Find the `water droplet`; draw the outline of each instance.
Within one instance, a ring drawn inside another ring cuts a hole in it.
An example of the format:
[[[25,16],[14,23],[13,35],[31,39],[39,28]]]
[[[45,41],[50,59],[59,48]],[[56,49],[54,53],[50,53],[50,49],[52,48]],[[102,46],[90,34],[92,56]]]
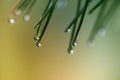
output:
[[[38,36],[34,36],[34,40],[38,41],[39,39],[39,37]]]
[[[37,47],[41,47],[43,45],[41,43],[37,43],[36,46]]]
[[[74,41],[72,45],[74,46],[77,46],[78,45],[76,40],[75,43]]]
[[[15,24],[15,20],[12,18],[10,18],[9,23],[11,24]]]
[[[70,55],[73,55],[74,54],[74,50],[72,49],[70,49],[69,52]]]
[[[100,28],[98,31],[98,34],[102,37],[104,37],[106,34],[106,32],[104,28]]]
[[[56,3],[57,8],[65,8],[68,4],[67,0],[58,0],[57,5]]]
[[[30,15],[25,15],[24,18],[24,19],[27,23],[30,19]]]
[[[87,43],[90,47],[94,47],[95,45],[96,44],[94,39],[89,39]]]
[[[70,28],[65,31],[66,32],[70,32],[72,30]]]
[[[23,12],[20,10],[16,10],[15,14],[18,16]]]

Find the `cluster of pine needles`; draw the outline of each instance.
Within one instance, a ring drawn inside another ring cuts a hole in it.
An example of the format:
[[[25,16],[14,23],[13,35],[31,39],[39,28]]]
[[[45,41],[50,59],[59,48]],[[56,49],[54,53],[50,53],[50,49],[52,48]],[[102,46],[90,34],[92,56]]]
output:
[[[120,3],[120,0],[99,0],[88,12],[87,10],[91,3],[95,1],[93,0],[76,0],[77,2],[76,9],[76,13],[74,17],[68,25],[65,30],[66,34],[67,33],[71,31],[71,34],[68,48],[68,52],[71,54],[75,53],[74,52],[74,48],[77,44],[78,37],[82,26],[86,15],[87,15],[86,13],[90,14],[89,15],[96,11],[96,9],[100,8],[99,9],[99,12],[97,17],[96,20],[96,21],[92,30],[89,39],[88,37],[88,42],[90,43],[94,43],[95,37],[98,32],[101,36],[104,36],[106,32],[105,33],[106,24],[107,24],[114,13],[115,11],[118,7]],[[39,47],[43,46],[42,45],[41,42],[43,37],[45,33],[49,23],[51,19],[55,9],[56,9],[56,6],[59,1],[66,1],[64,0],[48,0],[46,7],[43,11],[42,15],[41,15],[39,20],[38,20],[37,24],[35,24],[34,28],[36,31],[35,37],[34,38],[36,42],[36,46]],[[15,22],[14,18],[14,14],[19,15],[24,11],[24,20],[29,22],[30,16],[29,14],[32,8],[37,1],[38,0],[18,0],[17,2],[11,11],[9,17],[10,17],[10,21],[8,21],[12,24],[16,23]]]

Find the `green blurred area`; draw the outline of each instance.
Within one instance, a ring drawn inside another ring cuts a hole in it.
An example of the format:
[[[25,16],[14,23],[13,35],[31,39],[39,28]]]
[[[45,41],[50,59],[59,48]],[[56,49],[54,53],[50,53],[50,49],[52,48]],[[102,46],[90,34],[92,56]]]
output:
[[[10,25],[8,22],[9,18],[8,17],[10,11],[16,2],[16,0],[0,0],[0,80],[114,80],[118,80],[120,75],[120,68],[119,70],[120,64],[120,36],[119,38],[120,31],[120,27],[119,19],[120,7],[115,13],[115,14],[106,27],[106,36],[101,38],[98,34],[96,40],[96,45],[93,47],[89,47],[87,44],[87,39],[88,39],[97,16],[98,11],[96,11],[91,15],[86,15],[85,20],[80,33],[79,36],[78,45],[75,49],[75,54],[71,56],[67,52],[70,34],[68,33],[69,34],[64,33],[64,30],[72,19],[73,19],[75,12],[77,1],[78,0],[72,1],[74,0],[68,0],[68,5],[64,8],[59,8],[55,10],[54,15],[53,15],[47,30],[42,41],[42,45],[43,44],[41,48],[36,48],[34,39],[33,39],[35,32],[34,28],[33,30],[35,24],[39,19],[46,4],[47,0],[38,0],[38,1],[31,11],[30,16],[31,14],[31,18],[30,22],[24,22],[23,17],[23,15],[14,17],[16,21],[15,25]],[[96,3],[94,2],[88,10]]]

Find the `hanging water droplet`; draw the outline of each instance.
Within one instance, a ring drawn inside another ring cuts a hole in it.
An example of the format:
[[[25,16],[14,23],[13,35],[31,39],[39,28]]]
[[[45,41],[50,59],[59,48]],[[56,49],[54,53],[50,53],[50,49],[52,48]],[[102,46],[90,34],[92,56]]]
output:
[[[34,36],[34,40],[38,41],[39,39],[39,37],[38,36]]]
[[[73,46],[77,46],[78,45],[77,41],[76,41],[72,43]]]
[[[36,46],[37,47],[41,47],[43,45],[41,43],[37,43]]]
[[[68,4],[67,0],[58,0],[57,4],[56,5],[57,8],[65,8]]]
[[[24,19],[27,23],[30,19],[30,15],[25,15],[24,18]]]
[[[104,28],[100,28],[98,31],[98,34],[102,37],[104,37],[106,34],[106,32]]]
[[[67,32],[70,32],[71,30],[72,29],[68,29]]]
[[[95,45],[96,44],[94,39],[89,39],[87,43],[90,47],[94,47]]]
[[[70,32],[72,30],[70,28],[65,31],[66,32]]]
[[[23,12],[20,10],[16,10],[15,14],[18,16]]]
[[[9,23],[11,24],[15,24],[15,20],[12,18],[10,18]]]
[[[69,52],[70,55],[73,55],[74,54],[74,50],[72,49],[70,49]]]

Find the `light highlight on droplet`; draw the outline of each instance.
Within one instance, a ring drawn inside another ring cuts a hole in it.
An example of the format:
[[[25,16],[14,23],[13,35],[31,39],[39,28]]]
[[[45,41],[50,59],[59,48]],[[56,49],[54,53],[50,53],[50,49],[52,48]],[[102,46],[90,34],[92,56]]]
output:
[[[27,23],[30,19],[30,15],[25,15],[24,18],[24,19]]]
[[[38,36],[34,36],[34,40],[38,41],[39,39],[39,37]]]
[[[72,48],[70,51],[69,49],[69,54],[72,55],[74,54],[74,50]]]
[[[37,47],[41,47],[43,45],[41,43],[37,43],[36,46]]]
[[[76,46],[79,44],[77,42],[72,42],[74,43],[71,45]]]
[[[15,20],[12,18],[10,18],[9,23],[11,24],[15,24]]]
[[[106,32],[104,28],[100,28],[98,31],[98,34],[102,37],[104,37],[106,34]]]
[[[20,10],[16,10],[15,13],[17,16],[21,15],[22,11]]]

